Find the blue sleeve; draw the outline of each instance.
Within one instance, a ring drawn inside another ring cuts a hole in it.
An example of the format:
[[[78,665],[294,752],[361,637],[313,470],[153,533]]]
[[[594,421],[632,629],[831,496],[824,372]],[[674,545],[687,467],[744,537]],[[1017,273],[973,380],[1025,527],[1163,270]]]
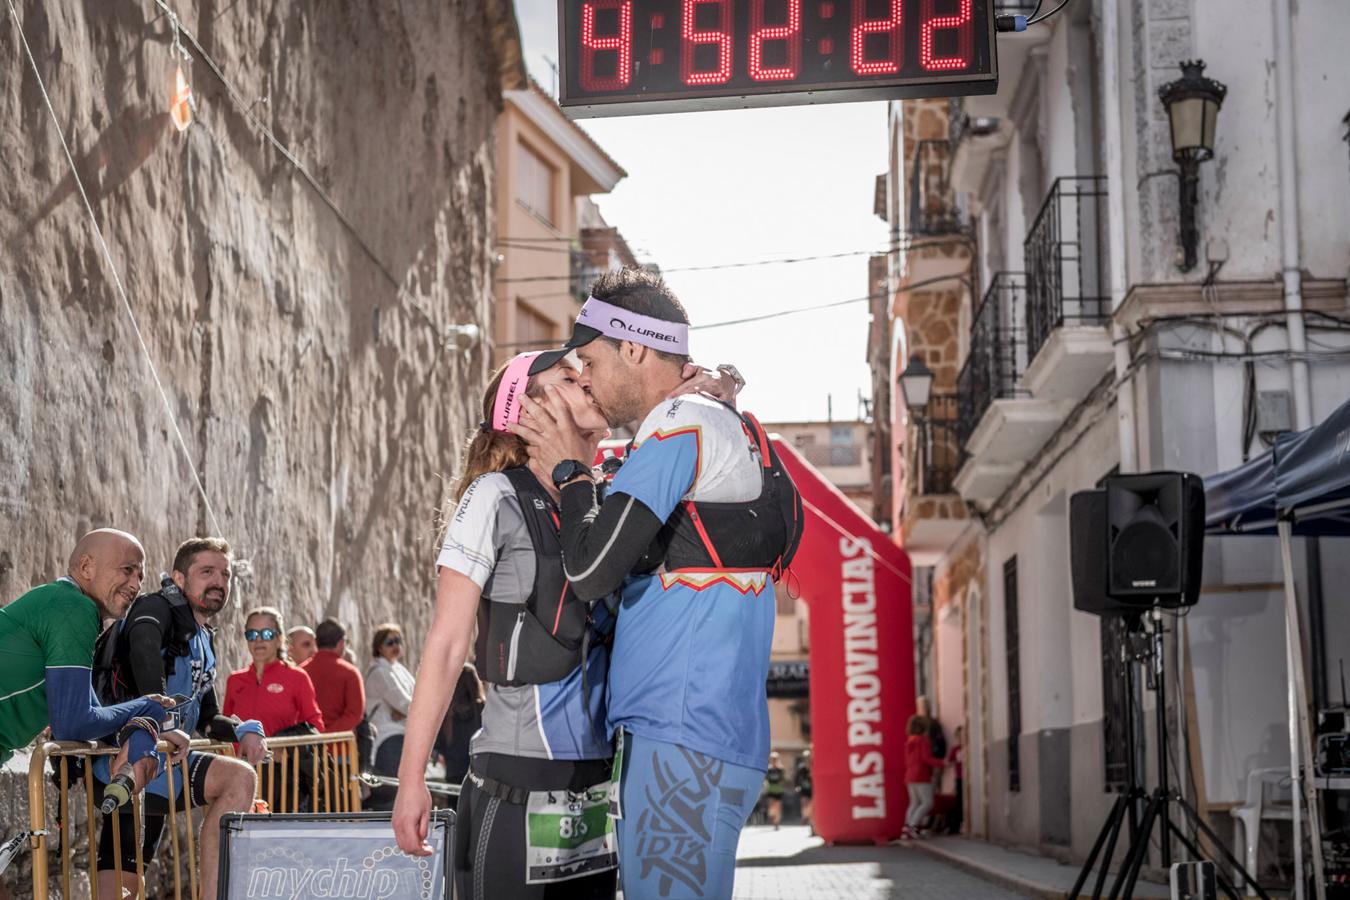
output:
[[[92,688],[90,670],[82,667],[61,666],[46,668],[46,689],[50,722],[55,740],[96,740],[116,733],[127,720],[138,715],[148,716],[159,722],[165,718],[165,709],[158,703],[143,697],[110,707],[101,706]]]
[[[611,483],[610,492],[628,494],[640,501],[660,520],[664,521],[672,514],[684,497],[693,487],[700,470],[702,446],[701,427],[693,425],[665,434],[658,431],[649,436],[628,458]]]

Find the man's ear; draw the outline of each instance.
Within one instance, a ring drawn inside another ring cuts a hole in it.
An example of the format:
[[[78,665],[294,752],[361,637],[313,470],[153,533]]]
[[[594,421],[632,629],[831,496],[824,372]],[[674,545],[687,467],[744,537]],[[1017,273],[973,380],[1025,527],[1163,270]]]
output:
[[[649,348],[636,342],[624,340],[620,344],[619,351],[625,362],[631,365],[638,365],[642,363]]]
[[[72,575],[78,576],[79,579],[87,582],[92,580],[91,578],[95,564],[93,558],[88,554],[83,554],[79,558],[73,568]]]
[[[171,579],[180,591],[185,591],[186,577],[184,573],[175,570],[171,572]]]

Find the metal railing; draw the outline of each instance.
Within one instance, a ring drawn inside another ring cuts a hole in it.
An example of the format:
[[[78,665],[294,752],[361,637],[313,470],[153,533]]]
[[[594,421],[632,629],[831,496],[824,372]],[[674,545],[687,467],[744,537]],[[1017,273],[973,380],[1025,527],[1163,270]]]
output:
[[[965,221],[950,182],[951,145],[945,140],[921,140],[916,143],[911,165],[909,197],[910,203],[908,229],[912,234],[933,235],[959,233],[964,229]]]
[[[47,760],[52,760],[58,792],[59,846],[62,897],[72,897],[72,879],[75,872],[73,839],[71,759],[84,759],[83,792],[86,820],[86,844],[77,851],[87,862],[89,883],[95,891],[98,882],[94,846],[98,824],[112,828],[113,859],[120,859],[123,838],[135,841],[136,877],[144,892],[145,868],[151,861],[144,858],[141,831],[143,790],[132,796],[133,835],[121,835],[121,815],[98,816],[91,759],[116,756],[117,748],[93,742],[38,741],[29,762],[28,781],[34,900],[48,900],[50,876],[48,814],[45,789]],[[351,731],[322,734],[268,738],[269,760],[254,767],[257,774],[256,799],[267,800],[273,812],[301,811],[301,778],[307,778],[308,812],[357,812],[361,807],[356,741]],[[166,785],[171,796],[175,794],[175,785],[182,785],[182,801],[167,804],[171,875],[175,900],[184,898],[178,821],[180,814],[186,816],[187,898],[199,896],[199,877],[188,759],[186,754],[178,764],[166,766]],[[233,744],[193,739],[189,750],[235,756]],[[116,869],[117,896],[125,896],[122,871]],[[167,754],[173,747],[165,740],[157,748]],[[310,772],[304,772],[307,756]]]
[[[919,496],[949,494],[953,492],[953,482],[963,460],[963,455],[958,437],[958,397],[950,394],[931,396],[924,415],[915,419],[915,441],[913,449],[914,495]]]
[[[1026,343],[1023,324],[1025,315],[1025,274],[1010,272],[997,272],[993,276],[972,322],[969,352],[959,374],[957,383],[958,405],[957,435],[960,447],[964,448],[985,412],[995,400],[1025,395],[1019,384],[1027,360]]]
[[[1074,176],[1057,178],[1030,229],[1024,244],[1027,283],[1026,330],[1028,359],[1033,358],[1054,330],[1064,325],[1091,325],[1104,323],[1110,311],[1110,300],[1106,280],[1106,217],[1107,181],[1104,176]]]

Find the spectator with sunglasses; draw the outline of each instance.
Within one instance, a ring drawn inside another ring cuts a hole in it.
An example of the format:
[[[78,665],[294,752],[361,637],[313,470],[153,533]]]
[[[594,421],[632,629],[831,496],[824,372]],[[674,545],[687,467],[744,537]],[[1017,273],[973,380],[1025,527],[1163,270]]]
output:
[[[282,615],[276,608],[263,606],[250,611],[246,617],[244,634],[252,661],[250,665],[231,674],[227,681],[223,710],[224,715],[259,720],[270,737],[297,732],[297,726],[311,726],[302,730],[323,731],[324,719],[318,706],[312,681],[304,670],[290,662],[285,653]]]
[[[406,719],[412,699],[415,679],[411,671],[400,662],[403,652],[403,634],[400,626],[394,623],[384,623],[377,627],[373,635],[371,649],[373,661],[366,673],[366,708],[368,719],[376,731],[373,772],[380,775],[396,776],[402,751]]]

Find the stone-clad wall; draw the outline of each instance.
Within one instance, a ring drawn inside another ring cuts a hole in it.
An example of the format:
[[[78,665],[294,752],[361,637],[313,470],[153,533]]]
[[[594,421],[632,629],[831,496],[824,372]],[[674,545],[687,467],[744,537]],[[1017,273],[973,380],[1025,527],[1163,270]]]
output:
[[[400,4],[269,0],[170,0],[247,104],[293,150],[348,218],[369,252],[283,157],[259,137],[196,52],[188,69],[199,112],[187,133],[176,133],[167,114],[173,65],[171,25],[150,0],[20,0],[19,14],[191,457],[219,525],[207,513],[96,241],[7,7],[0,13],[0,227],[0,605],[60,574],[74,538],[90,527],[112,525],[137,533],[148,548],[148,582],[168,566],[176,543],[197,533],[221,532],[252,567],[237,600],[278,605],[292,623],[334,614],[352,626],[361,661],[373,624],[390,618],[405,624],[414,656],[431,618],[437,510],[468,430],[478,419],[488,353],[448,351],[439,335],[449,324],[475,322],[489,335],[494,127],[504,80],[520,68],[512,11],[507,0],[409,0]],[[241,608],[223,613],[218,643],[225,669],[242,663]],[[17,826],[7,806],[0,841]]]

